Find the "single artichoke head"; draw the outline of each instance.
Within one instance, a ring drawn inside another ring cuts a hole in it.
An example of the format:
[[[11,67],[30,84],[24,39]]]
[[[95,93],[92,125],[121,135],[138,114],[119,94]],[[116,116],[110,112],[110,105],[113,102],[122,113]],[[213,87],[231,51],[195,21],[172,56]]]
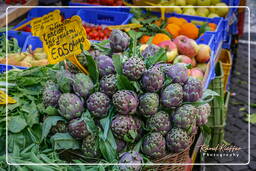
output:
[[[141,114],[146,117],[149,117],[153,115],[157,112],[159,105],[159,98],[158,94],[154,93],[146,93],[141,96],[140,95],[139,102],[139,110],[140,114]]]
[[[145,70],[145,65],[143,60],[139,58],[135,57],[131,57],[133,58],[130,58],[126,61],[125,62],[123,65],[123,74],[129,78],[131,80],[138,80],[140,79],[142,75]]]
[[[105,117],[108,113],[108,111],[110,107],[110,101],[109,97],[105,94],[100,92],[96,92],[92,94],[91,94],[87,100],[87,108],[91,113],[92,115],[96,117],[101,118]]]
[[[94,85],[90,77],[82,73],[79,73],[75,75],[73,81],[73,89],[75,93],[76,94],[86,99],[89,95],[94,87]]]
[[[43,94],[42,98],[44,106],[47,107],[49,106],[56,107],[58,106],[58,101],[61,95],[61,91],[60,93],[58,86],[52,81],[50,80],[48,81],[47,81],[45,85],[43,90]]]
[[[59,108],[59,112],[61,116],[62,116],[66,119],[69,120],[80,117],[82,113],[84,110],[84,104],[83,100],[78,97],[77,95],[70,93],[65,93],[61,95],[58,101]]]
[[[167,134],[167,133],[171,128],[171,122],[169,114],[163,111],[160,111],[158,112],[154,115],[147,119],[146,123],[146,127],[150,130],[148,131],[155,132],[160,132],[163,136]]]
[[[166,143],[165,139],[161,133],[157,132],[154,132],[150,133],[144,138],[142,146],[142,152],[146,155],[153,159],[158,159],[162,157],[166,154]]]
[[[181,105],[183,100],[183,90],[181,85],[176,83],[168,85],[165,89],[164,87],[164,89],[161,93],[161,98],[160,100],[161,102],[165,107],[170,108],[177,107]]]
[[[119,160],[119,164],[127,164],[131,163],[131,165],[119,165],[120,170],[123,171],[140,171],[142,169],[142,165],[137,165],[138,164],[142,164],[143,162],[143,158],[138,152],[134,151],[129,151],[131,152],[126,152],[122,153],[119,157],[120,158]],[[136,165],[135,165],[132,163],[136,163]]]
[[[110,45],[113,52],[124,52],[128,47],[130,43],[130,37],[124,32],[120,30],[113,30],[109,38],[110,42]]]
[[[191,77],[189,77],[187,81],[183,87],[184,93],[184,101],[189,102],[193,102],[197,101],[202,97],[203,91],[203,87],[201,81],[198,80],[198,79]]]
[[[70,93],[72,90],[72,84],[74,75],[69,72],[70,71],[65,70],[61,70],[56,73],[56,77],[57,83],[60,89],[63,93]]]
[[[154,67],[150,69],[149,69],[146,71],[144,73],[141,80],[141,83],[144,89],[149,92],[156,92],[160,90],[163,86],[164,80],[164,76],[163,72],[159,69],[155,67]]]
[[[110,97],[112,97],[112,96],[117,90],[117,85],[116,87],[117,80],[116,75],[112,74],[111,74],[104,76],[100,81],[100,90],[103,94],[104,93]]]
[[[89,161],[100,157],[99,142],[96,136],[90,134],[90,135],[87,136],[83,139],[82,144],[82,149],[85,159],[86,157],[88,161],[89,159]]]
[[[90,133],[88,129],[87,128],[86,122],[82,119],[81,118],[77,118],[72,120],[69,122],[68,128],[70,135],[77,139],[82,139],[89,135]]]
[[[166,143],[168,150],[170,150],[172,152],[177,153],[182,151],[186,149],[190,144],[190,140],[186,132],[180,128],[173,128],[167,133],[166,138]]]
[[[135,92],[127,90],[119,90],[113,95],[112,100],[113,103],[118,113],[121,114],[127,115],[128,114],[134,114],[136,112],[137,108],[139,101],[138,103],[138,98]]]
[[[144,50],[142,50],[141,54],[144,58],[148,58],[153,56],[158,52],[160,48],[157,46],[153,44],[148,45]]]
[[[108,57],[110,56],[103,55],[101,55],[95,58],[95,60],[96,60],[99,71],[100,76],[103,77],[110,74],[115,74],[115,69],[114,67],[112,58]]]
[[[61,120],[57,121],[56,125],[54,125],[52,126],[50,131],[52,135],[56,134],[57,133],[64,133],[68,132],[67,123],[65,121]]]
[[[211,106],[207,103],[205,104],[204,104],[197,106],[198,112],[198,114],[196,116],[196,124],[199,126],[206,124],[208,121],[208,117],[210,116],[211,112]]]
[[[165,68],[164,71],[164,72],[167,76],[167,77],[171,78],[173,83],[178,83],[182,85],[183,85],[187,82],[188,78],[188,71],[186,67],[183,63],[178,63],[173,65],[172,65]]]

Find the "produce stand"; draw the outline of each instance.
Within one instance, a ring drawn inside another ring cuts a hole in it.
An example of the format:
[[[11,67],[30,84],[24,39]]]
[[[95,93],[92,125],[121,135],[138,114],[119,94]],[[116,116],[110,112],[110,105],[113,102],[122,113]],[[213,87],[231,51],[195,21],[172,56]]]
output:
[[[202,145],[213,148],[226,143],[224,135],[228,112],[229,101],[231,94],[229,90],[231,73],[233,61],[232,40],[234,36],[238,34],[238,17],[239,10],[235,7],[228,10],[217,11],[217,7],[213,10],[206,8],[207,15],[199,12],[200,7],[193,9],[194,13],[181,8],[181,12],[168,7],[176,4],[161,4],[157,0],[143,1],[81,1],[70,1],[69,7],[53,7],[49,8],[35,7],[12,9],[8,15],[8,22],[16,20],[16,24],[7,31],[0,32],[1,43],[0,60],[0,112],[9,111],[0,120],[0,140],[9,139],[7,146],[11,163],[58,163],[71,164],[78,163],[82,166],[60,166],[64,169],[99,170],[147,170],[154,169],[158,171],[190,171],[198,169],[193,164],[207,163],[207,157],[202,155]],[[24,165],[24,169],[45,170],[49,169],[55,170],[60,168],[53,166],[38,166],[32,167]],[[219,6],[239,6],[239,1],[223,0]],[[130,8],[129,5],[165,6],[165,10],[155,8]],[[8,122],[7,137],[2,122],[7,116],[11,118]],[[6,14],[0,17],[0,27],[4,26]],[[36,6],[38,1],[29,1],[24,5],[31,6]],[[0,163],[5,169],[9,167],[0,159]],[[23,14],[27,16],[20,21],[16,19]],[[19,137],[21,144],[16,143]],[[5,40],[9,45],[6,49]],[[4,85],[7,77],[9,82]],[[96,166],[87,166],[91,163]],[[26,137],[29,133],[30,138]]]

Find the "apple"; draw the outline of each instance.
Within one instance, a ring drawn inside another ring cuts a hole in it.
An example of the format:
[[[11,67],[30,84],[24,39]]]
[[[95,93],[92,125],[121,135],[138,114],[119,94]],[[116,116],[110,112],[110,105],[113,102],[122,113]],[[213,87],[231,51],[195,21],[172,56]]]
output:
[[[209,15],[209,10],[206,8],[198,8],[196,11],[196,12],[199,16],[206,17]]]
[[[185,6],[186,4],[186,0],[176,0],[175,3],[175,5],[180,6]]]
[[[229,10],[229,9],[225,3],[217,3],[216,5],[218,8],[217,7],[215,13],[221,17],[224,17],[228,14]]]
[[[202,71],[200,69],[196,68],[192,68],[190,71],[190,76],[196,78],[201,81],[204,79],[204,75]]]
[[[174,59],[178,54],[178,50],[176,44],[171,41],[172,40],[166,40],[168,41],[164,41],[158,44],[158,46],[166,49],[167,51],[166,56],[167,54],[167,62],[172,62]]]
[[[215,13],[211,13],[207,16],[210,18],[220,17]]]
[[[211,5],[216,5],[216,4],[221,2],[221,0],[211,0]]]
[[[196,5],[197,0],[186,0],[187,5]]]
[[[205,73],[207,69],[207,63],[198,63],[196,66],[196,68],[200,69],[203,73]]]
[[[179,63],[190,64],[192,65],[192,59],[190,57],[183,55],[179,55],[174,59],[173,64]]]
[[[196,56],[196,55],[198,52],[198,46],[196,42],[194,40],[187,37],[183,35],[181,35],[177,36],[174,40],[174,44],[175,43],[178,49],[178,52],[183,55],[185,55],[192,58],[192,57]]]
[[[181,14],[182,14],[183,11],[182,10],[180,7],[176,7],[171,9],[174,13]]]
[[[199,49],[198,52],[196,56],[196,61],[200,63],[205,63],[209,61],[211,54],[211,50],[209,46],[204,44],[200,44],[198,45]]]
[[[197,0],[197,5],[202,6],[209,6],[211,4],[211,0]]]
[[[195,12],[194,8],[187,8],[185,9],[183,14],[185,15],[189,15],[196,16],[196,10]]]

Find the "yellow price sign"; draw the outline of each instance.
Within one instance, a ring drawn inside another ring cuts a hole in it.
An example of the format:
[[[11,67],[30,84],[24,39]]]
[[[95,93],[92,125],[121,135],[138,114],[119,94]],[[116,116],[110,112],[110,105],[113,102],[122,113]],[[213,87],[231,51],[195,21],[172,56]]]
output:
[[[33,19],[30,24],[31,26],[31,31],[33,36],[40,36],[41,33],[43,29],[48,27],[53,24],[57,22],[61,22],[62,16],[61,18],[60,11],[61,10],[54,10],[54,11],[47,14],[41,17]]]
[[[16,103],[16,100],[8,96],[7,94],[2,91],[0,91],[0,104],[11,104]],[[7,102],[6,100],[7,98]]]
[[[82,53],[80,46],[82,44],[85,50],[88,50],[90,47],[90,41],[86,38],[86,33],[82,25],[82,21],[80,17],[78,16],[73,16],[71,19],[67,19],[62,22],[57,22],[44,29],[40,35],[40,39],[43,41],[44,49],[48,56],[48,60],[50,64],[55,64],[67,58],[76,57],[74,56],[78,55]]]

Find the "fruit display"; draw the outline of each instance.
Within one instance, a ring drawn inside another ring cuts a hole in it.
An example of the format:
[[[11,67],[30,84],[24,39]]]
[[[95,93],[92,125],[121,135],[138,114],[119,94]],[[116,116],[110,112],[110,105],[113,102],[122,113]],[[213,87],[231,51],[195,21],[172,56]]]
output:
[[[42,153],[48,156],[50,161],[54,155],[58,161],[69,162],[81,161],[86,163],[95,162],[119,163],[119,166],[107,166],[111,171],[115,168],[119,170],[134,170],[139,171],[144,167],[142,163],[153,162],[166,156],[175,154],[189,148],[192,142],[198,126],[206,124],[210,112],[208,102],[204,100],[212,93],[208,93],[203,99],[203,93],[210,90],[203,90],[203,82],[189,75],[189,65],[184,63],[172,63],[168,61],[167,49],[150,43],[143,51],[140,50],[143,45],[134,38],[143,35],[133,30],[126,33],[120,30],[113,30],[109,39],[103,43],[93,43],[89,53],[84,52],[77,57],[90,72],[88,76],[78,70],[73,72],[74,65],[61,62],[57,64],[31,68],[23,71],[12,70],[7,73],[13,77],[8,81],[18,84],[14,87],[10,87],[9,95],[20,99],[18,104],[8,104],[9,107],[17,105],[10,117],[9,130],[9,136],[19,133],[25,136],[27,129],[31,130],[32,136],[26,137],[29,139],[39,132],[38,137],[41,143],[32,148],[35,155]],[[192,48],[197,44],[184,45],[174,44],[178,47],[185,46],[177,49],[178,52],[186,52],[189,59],[197,55],[198,49]],[[22,110],[30,116],[32,110],[35,115],[33,119],[26,120],[24,115],[18,115]],[[14,130],[12,121],[19,117],[15,122],[19,126]],[[105,51],[104,46],[110,46],[110,51]],[[63,150],[68,153],[68,160],[63,153]],[[0,111],[5,110],[5,106],[0,106]],[[24,147],[34,142],[28,141]],[[14,151],[10,148],[10,153],[14,155]],[[32,129],[38,127],[37,133]],[[5,78],[3,73],[0,78]],[[24,150],[22,145],[19,150]],[[193,40],[187,38],[188,42]],[[23,79],[27,81],[24,85]],[[189,51],[185,50],[189,46]],[[197,105],[199,101],[201,105]]]

